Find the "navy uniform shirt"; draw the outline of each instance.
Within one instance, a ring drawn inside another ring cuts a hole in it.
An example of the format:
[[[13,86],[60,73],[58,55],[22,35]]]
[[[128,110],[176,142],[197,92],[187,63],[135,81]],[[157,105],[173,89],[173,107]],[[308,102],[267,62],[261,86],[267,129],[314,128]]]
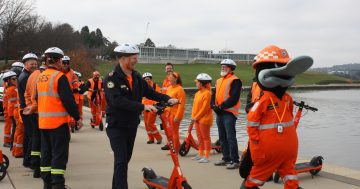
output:
[[[132,71],[132,88],[130,88],[129,83],[124,72],[122,70],[119,64],[115,66],[114,70],[107,75],[104,80],[103,83],[107,104],[106,111],[106,121],[108,125],[107,129],[108,128],[125,127],[137,127],[140,122],[140,115],[144,109],[144,106],[141,101],[143,97],[160,102],[161,100],[166,102],[171,98],[168,96],[157,92],[152,88],[148,84],[141,76],[137,71]]]

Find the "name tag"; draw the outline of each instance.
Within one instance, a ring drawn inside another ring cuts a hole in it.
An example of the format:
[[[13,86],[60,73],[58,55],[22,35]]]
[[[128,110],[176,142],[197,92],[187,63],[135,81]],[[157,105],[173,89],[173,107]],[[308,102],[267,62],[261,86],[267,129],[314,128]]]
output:
[[[283,133],[283,124],[281,123],[280,122],[277,126],[277,132],[279,133]]]

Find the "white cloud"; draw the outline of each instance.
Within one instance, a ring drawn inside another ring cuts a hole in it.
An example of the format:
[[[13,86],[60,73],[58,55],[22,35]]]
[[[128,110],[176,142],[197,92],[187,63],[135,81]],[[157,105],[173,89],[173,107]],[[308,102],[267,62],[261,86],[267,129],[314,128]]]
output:
[[[147,22],[150,22],[149,29],[147,35],[158,45],[165,45],[172,44],[178,47],[208,49],[217,51],[226,47],[240,53],[256,53],[267,45],[274,44],[287,49],[292,56],[303,54],[314,56],[315,62],[315,67],[321,67],[347,63],[360,62],[359,44],[360,40],[360,16],[357,9],[360,5],[360,1],[354,0],[304,0],[300,1],[278,0],[224,0],[220,1],[208,0],[134,0],[128,1],[106,0],[99,1],[95,0],[64,0],[60,1],[48,0],[37,0],[37,12],[48,20],[54,22],[66,22],[74,26],[78,30],[85,25],[89,26],[90,30],[101,29],[104,35],[119,42],[130,42],[139,43],[145,40]]]

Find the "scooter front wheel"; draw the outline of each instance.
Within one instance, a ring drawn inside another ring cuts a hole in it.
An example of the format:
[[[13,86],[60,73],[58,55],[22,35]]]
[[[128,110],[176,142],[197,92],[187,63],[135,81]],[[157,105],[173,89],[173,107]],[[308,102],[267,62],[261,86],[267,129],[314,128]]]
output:
[[[0,164],[0,181],[5,177],[7,172],[6,171],[5,165],[4,164]]]
[[[9,159],[4,153],[3,156],[3,161],[2,166],[3,164],[6,170],[9,166]]]
[[[184,141],[181,145],[179,150],[179,154],[182,156],[186,156],[188,153],[190,149],[190,145],[187,145],[186,141]]]
[[[280,178],[280,175],[276,172],[275,172],[273,180],[275,183],[278,183]]]
[[[216,146],[215,150],[217,153],[221,153],[222,151],[221,150],[220,141],[218,140],[216,140],[215,145]]]
[[[192,187],[185,181],[183,182],[182,183],[182,189],[192,189]]]

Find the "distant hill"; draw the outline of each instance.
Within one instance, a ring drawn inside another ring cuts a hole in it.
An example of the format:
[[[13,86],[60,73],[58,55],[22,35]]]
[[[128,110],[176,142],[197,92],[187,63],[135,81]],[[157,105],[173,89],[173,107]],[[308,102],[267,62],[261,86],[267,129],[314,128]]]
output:
[[[323,72],[336,75],[350,79],[355,80],[360,80],[360,63],[352,63],[353,64],[334,65],[336,66],[321,68],[313,68],[312,71],[321,72]]]

